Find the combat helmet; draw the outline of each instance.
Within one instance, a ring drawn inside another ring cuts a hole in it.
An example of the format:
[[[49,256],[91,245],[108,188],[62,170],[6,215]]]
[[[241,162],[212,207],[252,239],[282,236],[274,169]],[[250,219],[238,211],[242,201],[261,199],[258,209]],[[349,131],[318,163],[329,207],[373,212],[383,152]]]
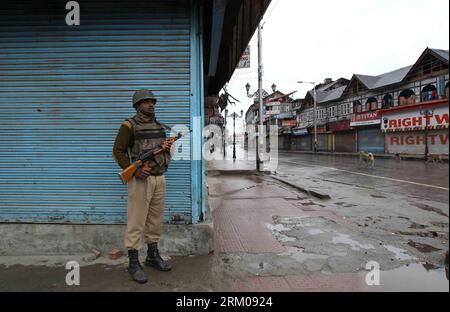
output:
[[[136,109],[137,104],[141,101],[144,100],[154,100],[156,104],[157,100],[155,96],[154,96],[153,92],[147,89],[142,89],[140,90],[135,92],[135,93],[133,96],[133,107]]]

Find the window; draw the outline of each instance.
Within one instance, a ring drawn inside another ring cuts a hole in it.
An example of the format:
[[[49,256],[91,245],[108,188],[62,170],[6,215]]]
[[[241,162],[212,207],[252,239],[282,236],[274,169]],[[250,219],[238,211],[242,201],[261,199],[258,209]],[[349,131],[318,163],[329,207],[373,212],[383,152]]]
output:
[[[416,99],[415,98],[415,93],[411,89],[408,89],[401,91],[398,98],[399,102],[399,106],[406,105],[414,104]]]
[[[360,101],[358,100],[356,101],[354,101],[353,104],[353,109],[354,113],[358,113],[362,112],[362,105]]]
[[[421,100],[424,102],[430,101],[438,99],[438,95],[436,87],[433,85],[427,85],[422,89],[421,96]]]
[[[392,95],[388,93],[388,94],[385,95],[382,100],[382,109],[385,109],[390,108],[394,106],[394,99]]]
[[[367,110],[373,111],[378,109],[378,102],[376,98],[372,97],[368,99],[366,103]]]
[[[346,115],[350,115],[352,113],[353,105],[352,103],[347,103],[346,108],[345,116]]]
[[[331,119],[332,117],[336,117],[337,106],[336,108],[336,106],[332,106],[331,108],[330,106],[330,115]]]

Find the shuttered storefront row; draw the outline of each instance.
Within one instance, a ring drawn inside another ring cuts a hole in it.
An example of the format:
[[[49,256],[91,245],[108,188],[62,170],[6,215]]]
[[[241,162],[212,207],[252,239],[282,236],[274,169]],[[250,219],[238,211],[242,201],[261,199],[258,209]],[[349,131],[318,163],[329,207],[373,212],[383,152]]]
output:
[[[385,141],[384,136],[382,133],[379,125],[369,128],[360,128],[356,131],[358,131],[358,151],[363,151],[372,153],[377,154],[384,154],[384,149]]]
[[[6,1],[0,9],[0,222],[99,223],[124,223],[126,218],[127,188],[121,184],[117,175],[119,168],[112,158],[112,145],[121,122],[134,114],[130,100],[136,89],[151,88],[158,98],[157,114],[159,120],[171,126],[178,124],[190,127],[191,119],[191,50],[191,21],[189,1],[123,1],[81,2],[81,25],[69,27],[65,23],[65,2],[55,1],[43,8],[38,1]],[[173,161],[167,177],[166,221],[177,220],[190,223],[192,214],[191,161]]]

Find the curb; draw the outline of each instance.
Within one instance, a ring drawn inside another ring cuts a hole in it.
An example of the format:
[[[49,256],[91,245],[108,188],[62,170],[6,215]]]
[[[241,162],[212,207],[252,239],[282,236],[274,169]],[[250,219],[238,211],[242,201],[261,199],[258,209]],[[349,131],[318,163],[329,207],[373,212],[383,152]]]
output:
[[[258,171],[256,170],[218,170],[212,169],[210,170],[206,170],[206,172],[205,172],[207,176],[222,175],[251,175],[258,174]]]
[[[331,199],[330,195],[316,190],[308,189],[281,178],[271,175],[272,178],[276,180],[292,187],[300,191],[308,194],[320,199],[326,200]]]

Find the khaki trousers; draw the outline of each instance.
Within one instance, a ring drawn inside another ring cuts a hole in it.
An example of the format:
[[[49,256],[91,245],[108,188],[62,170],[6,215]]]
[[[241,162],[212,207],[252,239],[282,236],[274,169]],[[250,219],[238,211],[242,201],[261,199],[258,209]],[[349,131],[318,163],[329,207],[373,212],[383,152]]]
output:
[[[141,180],[134,178],[129,182],[128,189],[127,227],[125,238],[125,247],[128,249],[140,250],[142,246],[141,243],[142,236],[144,236],[145,243],[159,242],[163,227],[163,219],[165,203],[166,184],[165,175],[160,176],[150,176],[145,180]]]

